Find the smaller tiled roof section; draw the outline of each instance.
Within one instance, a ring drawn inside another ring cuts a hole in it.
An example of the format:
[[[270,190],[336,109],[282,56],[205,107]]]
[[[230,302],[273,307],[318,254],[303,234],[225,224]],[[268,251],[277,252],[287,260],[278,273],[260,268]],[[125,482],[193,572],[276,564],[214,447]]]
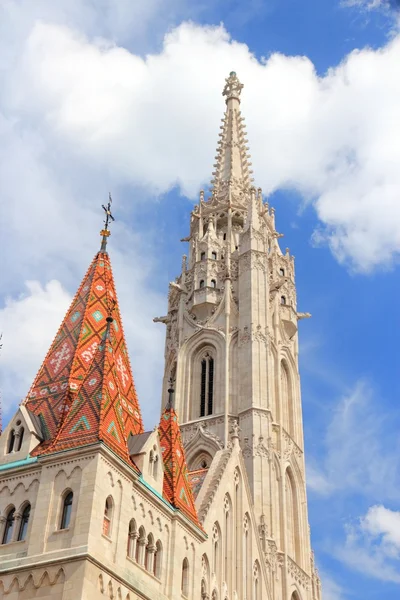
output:
[[[164,467],[163,495],[174,507],[180,510],[192,521],[198,526],[200,526],[192,490],[188,476],[188,472],[178,419],[175,410],[167,405],[161,417],[159,428],[160,443]]]
[[[71,400],[68,411],[57,436],[53,443],[46,453],[52,453],[64,450],[68,448],[74,448],[102,441],[126,462],[131,463],[129,456],[128,441],[130,435],[134,436],[142,431],[141,421],[137,406],[129,401],[129,397],[126,393],[129,385],[118,367],[120,354],[120,350],[114,328],[114,321],[108,316],[106,330],[102,340],[97,348],[89,370],[77,394],[70,396]]]
[[[201,489],[205,479],[208,473],[209,469],[199,469],[194,471],[189,472],[188,477],[189,482],[193,493],[194,498],[196,499]]]

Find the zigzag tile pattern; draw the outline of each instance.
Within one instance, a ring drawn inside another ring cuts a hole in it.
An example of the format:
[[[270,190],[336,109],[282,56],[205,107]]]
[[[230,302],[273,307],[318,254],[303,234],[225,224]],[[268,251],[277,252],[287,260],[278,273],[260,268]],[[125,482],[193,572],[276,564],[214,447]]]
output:
[[[128,437],[143,432],[143,424],[127,351],[109,257],[107,253],[100,252],[95,257],[76,295],[25,401],[26,406],[40,418],[47,441],[36,449],[36,454],[47,453],[102,440],[121,456],[130,462],[126,442]],[[112,323],[106,322],[109,315],[114,319]]]
[[[188,472],[180,430],[177,415],[174,409],[170,408],[166,408],[161,418],[159,428],[160,443],[164,467],[163,495],[174,507],[179,509],[183,512],[198,526],[200,526],[195,505],[194,497],[188,476]]]

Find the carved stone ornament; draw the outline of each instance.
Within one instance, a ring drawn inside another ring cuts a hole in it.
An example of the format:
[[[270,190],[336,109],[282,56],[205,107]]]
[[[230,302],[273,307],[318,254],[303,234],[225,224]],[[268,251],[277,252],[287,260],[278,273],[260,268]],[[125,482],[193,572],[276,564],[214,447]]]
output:
[[[259,441],[256,447],[255,448],[255,456],[258,456],[264,458],[268,458],[270,457],[270,453],[268,449],[264,444],[264,440],[263,436],[259,435]]]
[[[264,331],[261,325],[254,326],[252,323],[250,326],[244,326],[243,330],[239,334],[239,347],[243,347],[252,341],[258,341],[263,342],[267,346],[270,338],[268,332],[265,327]]]
[[[283,446],[283,459],[288,461],[293,453],[297,458],[301,458],[303,453],[298,445],[294,441],[288,433],[284,430],[282,430]]]
[[[243,443],[242,454],[244,458],[248,458],[253,456],[253,447],[254,447],[253,443],[249,442],[249,438],[245,437],[243,441]],[[254,435],[253,433],[253,437],[254,439]]]
[[[288,556],[287,558],[288,572],[295,582],[307,590],[309,589],[310,585],[310,577]]]
[[[267,552],[267,545],[268,529],[267,525],[265,521],[265,516],[263,513],[260,518],[260,523],[258,529],[262,547],[264,552]]]
[[[277,546],[276,542],[272,539],[268,539],[267,541],[266,554],[266,560],[267,566],[271,572],[271,574],[276,573],[277,571]]]
[[[265,252],[262,252],[254,250],[250,250],[239,257],[239,275],[249,270],[259,270],[266,273],[268,269],[267,265],[266,256]]]
[[[216,425],[224,422],[223,417],[218,419],[211,419],[204,422],[186,426],[185,425],[181,425],[182,440],[185,447],[199,434],[215,442],[220,450],[224,445],[220,437],[210,431],[209,429],[210,425],[212,427]]]

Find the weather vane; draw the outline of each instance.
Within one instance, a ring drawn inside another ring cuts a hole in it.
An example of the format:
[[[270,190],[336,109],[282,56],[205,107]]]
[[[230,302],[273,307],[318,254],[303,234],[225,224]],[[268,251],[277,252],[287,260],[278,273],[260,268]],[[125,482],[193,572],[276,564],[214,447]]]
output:
[[[110,222],[115,220],[111,212],[112,198],[109,192],[109,201],[106,207],[103,203],[102,207],[105,213],[104,225],[106,226],[101,230],[100,234],[102,237],[101,252],[106,252],[107,239],[110,235],[110,229],[109,231]]]

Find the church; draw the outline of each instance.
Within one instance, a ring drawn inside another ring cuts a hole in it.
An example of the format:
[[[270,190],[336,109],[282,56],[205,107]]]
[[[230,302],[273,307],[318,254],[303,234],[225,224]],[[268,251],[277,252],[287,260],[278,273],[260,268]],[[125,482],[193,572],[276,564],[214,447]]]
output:
[[[220,130],[210,195],[202,192],[192,212],[179,276],[169,284],[167,314],[153,319],[166,327],[165,362],[159,421],[152,431],[144,431],[140,403],[147,400],[137,396],[117,296],[118,283],[112,275],[112,249],[109,243],[111,212],[108,203],[100,248],[89,267],[29,391],[0,437],[0,599],[14,600],[322,600],[321,587],[310,543],[306,490],[301,398],[298,362],[298,321],[311,315],[297,311],[294,257],[280,248],[274,210],[263,198],[262,189],[254,187],[244,120],[239,107],[243,85],[232,71],[223,87],[226,109]]]

